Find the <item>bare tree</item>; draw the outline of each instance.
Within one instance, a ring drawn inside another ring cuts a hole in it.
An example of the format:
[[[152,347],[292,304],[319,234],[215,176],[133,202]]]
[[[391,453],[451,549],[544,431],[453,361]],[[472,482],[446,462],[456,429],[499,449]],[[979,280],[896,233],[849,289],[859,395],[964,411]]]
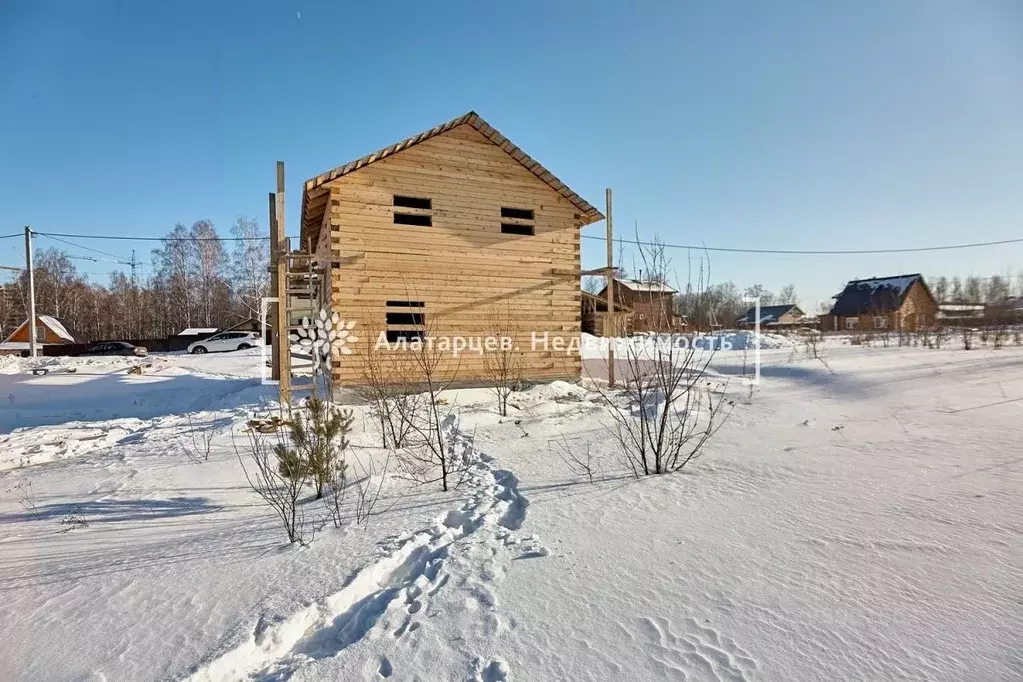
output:
[[[794,284],[788,284],[782,288],[775,298],[775,303],[780,304],[788,304],[795,305],[799,303],[799,299]]]
[[[232,281],[234,292],[244,311],[251,317],[257,317],[260,312],[261,299],[266,296],[269,284],[268,268],[269,264],[269,241],[260,229],[257,222],[240,217],[231,229],[232,236],[237,239],[232,258]]]
[[[582,277],[581,284],[581,288],[582,290],[592,294],[598,294],[604,287],[606,283],[606,278],[590,275]]]

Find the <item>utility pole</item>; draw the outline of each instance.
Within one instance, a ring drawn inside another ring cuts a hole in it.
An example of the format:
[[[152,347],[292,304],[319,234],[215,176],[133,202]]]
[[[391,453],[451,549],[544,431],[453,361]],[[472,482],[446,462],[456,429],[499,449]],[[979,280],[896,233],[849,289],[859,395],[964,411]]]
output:
[[[25,226],[25,237],[26,267],[28,275],[28,307],[29,316],[28,320],[29,324],[29,347],[30,357],[37,357],[37,351],[36,322],[35,303],[34,278],[33,261],[32,234],[30,226]]]
[[[606,236],[607,258],[607,276],[606,274],[608,316],[604,328],[605,338],[610,338],[608,345],[608,374],[609,388],[613,387],[615,382],[614,347],[617,338],[616,319],[614,305],[613,235],[612,218],[612,189],[606,188]]]
[[[133,248],[130,262],[131,272],[131,279],[132,287],[134,288],[137,282],[136,271],[137,263],[135,250]]]
[[[269,192],[269,215],[270,239],[269,250],[270,292],[275,299],[278,295],[278,273],[277,266],[279,246],[277,224],[276,193]],[[280,357],[279,351],[280,345],[280,340],[276,306],[281,303],[278,298],[276,303],[272,303],[267,306],[266,311],[267,319],[264,324],[270,329],[272,347],[271,378],[275,381],[279,381],[281,376]]]

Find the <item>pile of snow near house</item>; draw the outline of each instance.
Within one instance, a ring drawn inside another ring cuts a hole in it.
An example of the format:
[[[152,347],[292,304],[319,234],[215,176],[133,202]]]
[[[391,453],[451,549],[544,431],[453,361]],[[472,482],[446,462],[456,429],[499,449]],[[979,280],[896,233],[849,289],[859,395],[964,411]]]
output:
[[[635,479],[628,471],[602,396],[561,381],[512,394],[507,418],[496,414],[496,398],[485,388],[445,392],[441,405],[457,415],[467,467],[459,487],[409,484],[380,442],[376,416],[365,405],[354,405],[355,429],[348,457],[353,479],[381,492],[367,523],[311,523],[305,545],[288,545],[279,521],[246,484],[248,420],[273,413],[274,388],[261,385],[259,352],[121,358],[0,360],[0,679],[150,680],[413,680],[1004,680],[1021,679],[1023,487],[1023,350],[830,347],[824,364],[786,346],[764,351],[760,386],[750,386],[742,353],[717,353],[711,368],[735,405],[730,418],[694,461],[679,473]],[[43,363],[77,370],[34,376],[26,370]],[[314,522],[323,506],[310,498],[301,506]],[[357,496],[347,496],[345,513],[354,518]]]

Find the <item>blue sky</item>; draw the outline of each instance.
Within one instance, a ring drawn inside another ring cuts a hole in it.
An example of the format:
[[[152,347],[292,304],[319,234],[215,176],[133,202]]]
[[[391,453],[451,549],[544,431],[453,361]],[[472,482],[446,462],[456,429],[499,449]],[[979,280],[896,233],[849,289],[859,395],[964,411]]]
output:
[[[277,158],[288,164],[288,225],[296,227],[302,179],[474,109],[591,202],[602,207],[604,187],[614,188],[616,232],[684,244],[754,248],[813,249],[899,248],[1023,237],[1023,4],[1015,0],[864,2],[463,3],[249,2],[53,2],[13,0],[0,5],[0,137],[1,235],[30,225],[41,231],[159,237],[177,223],[209,218],[225,233],[239,214],[264,220]],[[777,289],[791,281],[808,308],[833,294],[850,278],[915,271],[931,274],[992,274],[1023,269],[1023,244],[983,249],[883,256],[712,256],[712,277]],[[96,249],[148,259],[152,243],[89,242]],[[0,264],[21,262],[21,243],[14,238],[0,242]],[[603,244],[584,241],[584,265],[599,266]],[[86,272],[106,272],[116,266],[79,261]],[[685,280],[686,250],[671,253]]]

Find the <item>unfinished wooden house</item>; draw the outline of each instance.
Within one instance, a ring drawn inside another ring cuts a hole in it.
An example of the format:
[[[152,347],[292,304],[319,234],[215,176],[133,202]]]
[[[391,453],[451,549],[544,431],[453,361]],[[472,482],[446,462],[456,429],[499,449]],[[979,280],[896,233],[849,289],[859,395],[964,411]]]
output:
[[[581,370],[578,343],[580,332],[580,228],[603,219],[602,214],[473,111],[425,132],[306,180],[302,200],[301,239],[315,248],[317,266],[324,272],[324,299],[346,321],[355,323],[343,354],[335,350],[332,374],[339,385],[362,385],[377,366],[391,367],[414,352],[409,344],[425,337],[449,341],[449,349],[438,353],[436,372],[445,381],[482,384],[491,376],[486,359],[475,347],[454,353],[455,339],[511,338],[517,373],[524,379],[579,378]],[[404,363],[406,373],[416,363]]]

